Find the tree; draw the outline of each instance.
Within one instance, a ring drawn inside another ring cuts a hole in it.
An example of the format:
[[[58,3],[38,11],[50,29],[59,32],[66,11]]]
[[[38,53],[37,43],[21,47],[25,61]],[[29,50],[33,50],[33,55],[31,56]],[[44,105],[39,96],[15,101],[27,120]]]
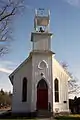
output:
[[[8,42],[12,39],[11,35],[12,31],[11,28],[11,24],[15,16],[20,12],[21,12],[21,11],[23,7],[23,2],[25,1],[21,0],[0,0],[0,44],[1,42],[0,47],[0,55],[4,54],[4,53],[8,52],[8,46],[3,44],[5,43],[4,42],[8,41]]]
[[[3,94],[4,96],[4,90],[2,88],[0,92],[2,96]]]
[[[62,65],[63,68],[67,71],[71,78],[72,79],[68,81],[69,90],[68,93],[71,94],[79,94],[80,92],[80,87],[78,83],[78,79],[76,77],[75,78],[73,74],[69,72],[68,68],[68,64],[65,62],[63,62]]]
[[[0,91],[0,108],[3,107],[11,106],[12,95],[11,92],[5,92],[2,88]]]

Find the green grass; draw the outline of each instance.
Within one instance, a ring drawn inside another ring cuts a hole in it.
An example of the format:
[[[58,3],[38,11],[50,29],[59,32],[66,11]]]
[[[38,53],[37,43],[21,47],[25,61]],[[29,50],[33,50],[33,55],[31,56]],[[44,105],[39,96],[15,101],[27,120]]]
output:
[[[34,119],[30,119],[26,118],[22,117],[24,118],[8,118],[10,119],[6,118],[0,118],[0,120],[39,120],[35,118]]]
[[[0,120],[39,120],[35,118],[36,119],[32,119],[24,118],[8,118],[10,119],[6,118],[8,119],[4,118],[1,118]]]
[[[77,114],[75,115],[63,116],[55,117],[56,120],[80,120],[80,115]]]
[[[62,116],[55,117],[55,119],[56,120],[80,120],[80,114],[76,114],[74,115]],[[1,120],[39,120],[41,119],[35,118],[33,118],[29,119],[25,117],[20,117],[22,118],[18,117],[15,117],[17,118],[8,118],[10,119],[6,118],[1,119],[3,118],[0,119]],[[52,119],[50,120],[54,120],[54,118]]]

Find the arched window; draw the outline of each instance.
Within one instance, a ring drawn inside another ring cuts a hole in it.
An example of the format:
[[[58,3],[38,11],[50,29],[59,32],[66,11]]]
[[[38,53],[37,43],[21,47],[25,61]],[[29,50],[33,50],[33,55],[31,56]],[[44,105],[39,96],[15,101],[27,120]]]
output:
[[[39,89],[48,89],[48,87],[46,81],[43,79],[41,79],[38,84],[37,87]]]
[[[54,85],[55,93],[55,102],[59,102],[59,83],[57,77],[54,81]]]
[[[22,86],[22,102],[26,102],[27,100],[27,80],[24,76]]]

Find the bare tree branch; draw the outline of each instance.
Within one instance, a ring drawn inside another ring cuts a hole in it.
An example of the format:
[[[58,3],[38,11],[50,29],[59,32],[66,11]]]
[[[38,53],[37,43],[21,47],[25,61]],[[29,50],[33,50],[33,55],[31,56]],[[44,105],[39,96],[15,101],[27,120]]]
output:
[[[4,25],[2,25],[2,27],[0,29],[0,35],[7,27],[8,21],[6,20]]]
[[[23,3],[24,0],[0,0],[0,42],[3,42],[11,40],[12,36],[11,38],[11,32],[12,32],[10,28],[11,24],[10,24],[13,20],[13,19],[19,12],[24,6]],[[1,48],[0,46],[0,54],[6,53],[5,52],[7,49],[7,47],[3,47]]]
[[[79,94],[80,92],[80,87],[78,83],[78,79],[77,78],[73,76],[73,74],[69,72],[68,68],[68,64],[65,62],[63,62],[62,65],[63,68],[68,72],[72,79],[69,81],[68,82],[68,89],[69,87],[68,93],[71,94],[75,94],[75,93]]]

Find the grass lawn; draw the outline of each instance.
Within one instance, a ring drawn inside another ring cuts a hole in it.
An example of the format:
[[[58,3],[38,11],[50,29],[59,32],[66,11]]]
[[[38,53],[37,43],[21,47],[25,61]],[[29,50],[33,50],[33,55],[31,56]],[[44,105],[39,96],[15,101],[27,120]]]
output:
[[[29,119],[25,117],[21,118],[0,118],[0,120],[39,120],[37,118]]]
[[[8,118],[10,119],[6,118],[0,118],[0,120],[41,120],[37,118],[29,119],[24,117],[22,118]]]
[[[5,119],[7,118],[3,119],[0,119],[1,120],[39,120],[35,118],[36,119],[32,119],[22,118],[18,119],[20,118],[11,119],[13,118],[9,119]]]
[[[74,114],[76,115],[63,116],[56,117],[50,120],[52,120],[80,120],[80,114]],[[0,120],[41,120],[37,118],[33,118],[29,119],[25,117],[20,117],[22,118],[17,117],[15,118],[8,118],[4,117],[6,118],[0,118]],[[49,117],[49,120],[51,119]],[[46,118],[44,119],[46,120]],[[42,120],[44,120],[43,118]]]
[[[75,114],[75,115],[63,116],[55,117],[56,120],[80,120],[80,114]]]

